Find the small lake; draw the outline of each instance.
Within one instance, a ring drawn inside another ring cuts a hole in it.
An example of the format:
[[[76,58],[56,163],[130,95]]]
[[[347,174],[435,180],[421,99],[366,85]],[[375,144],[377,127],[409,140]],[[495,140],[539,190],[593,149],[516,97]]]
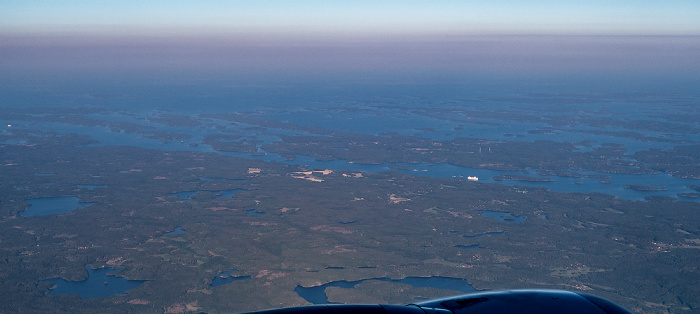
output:
[[[233,273],[237,271],[236,269],[232,269],[220,273],[215,277],[212,280],[210,287],[213,287],[222,285],[241,280],[248,280],[252,278],[249,276],[234,276]]]
[[[250,209],[245,211],[248,216],[263,216],[267,214],[264,212],[259,212],[254,209]]]
[[[218,192],[216,192],[217,194],[220,193],[222,194],[216,196],[217,199],[227,198],[231,198],[235,196],[238,192],[244,191],[244,189],[234,189],[230,190],[226,190]]]
[[[490,211],[480,211],[480,213],[484,216],[495,219],[496,220],[501,222],[514,223],[520,223],[526,220],[528,218],[525,216],[514,216],[510,213],[506,212]]]
[[[461,237],[466,238],[480,238],[486,236],[496,236],[503,235],[506,233],[504,232],[485,232],[487,233],[483,233],[472,235],[464,235]]]
[[[379,281],[406,284],[419,288],[424,287],[457,291],[464,293],[468,293],[477,291],[465,279],[434,276],[432,277],[407,277],[403,279],[377,278],[372,278],[353,281],[334,281],[322,285],[310,287],[297,286],[294,291],[301,297],[313,304],[329,304],[325,291],[327,287],[338,287],[348,289],[352,289],[356,286],[366,281]]]
[[[188,232],[180,227],[176,227],[173,231],[163,234],[166,236],[171,235],[177,235],[186,233]]]
[[[177,198],[184,199],[190,199],[195,196],[200,192],[198,191],[182,191],[184,192],[172,193],[171,194],[171,195]]]
[[[473,245],[457,245],[454,247],[464,250],[471,250],[479,248],[479,245],[477,244]]]
[[[232,190],[210,191],[206,192],[211,192],[215,194],[217,199],[226,198],[231,198],[239,192],[244,191],[244,189],[230,189]],[[170,195],[181,199],[190,199],[195,196],[204,191],[182,191],[184,192],[172,193]]]
[[[92,205],[95,203],[81,202],[79,198],[74,196],[69,196],[65,197],[40,198],[27,200],[29,207],[19,215],[23,217],[40,216],[65,213],[78,209],[87,207]]]
[[[81,281],[68,281],[61,278],[55,278],[42,280],[42,282],[52,282],[56,285],[50,289],[50,295],[75,294],[79,295],[81,299],[102,298],[118,295],[123,295],[129,290],[136,288],[146,281],[140,280],[130,280],[109,274],[117,269],[110,268],[93,269],[87,265],[88,279]]]

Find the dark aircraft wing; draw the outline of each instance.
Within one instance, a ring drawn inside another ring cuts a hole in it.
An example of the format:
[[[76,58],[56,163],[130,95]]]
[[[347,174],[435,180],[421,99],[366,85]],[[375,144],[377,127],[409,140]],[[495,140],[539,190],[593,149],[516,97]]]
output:
[[[303,306],[260,311],[251,313],[266,314],[299,314],[303,313],[316,314],[347,314],[352,313],[385,314],[463,314],[476,314],[519,313],[523,314],[534,313],[599,314],[630,314],[627,310],[607,300],[598,297],[561,290],[511,290],[480,292],[431,300],[403,306],[397,305],[358,305],[334,304]]]

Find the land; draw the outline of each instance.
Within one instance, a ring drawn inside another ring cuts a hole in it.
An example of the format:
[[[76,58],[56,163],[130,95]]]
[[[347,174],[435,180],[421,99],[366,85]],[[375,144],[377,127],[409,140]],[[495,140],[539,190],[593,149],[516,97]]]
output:
[[[635,154],[637,159],[643,162],[650,164],[653,168],[667,172],[678,177],[685,178],[700,179],[700,145],[686,145],[667,150],[653,149],[646,151],[642,151]]]
[[[554,180],[555,179],[548,178],[536,177],[521,175],[502,175],[494,177],[494,180],[499,181],[505,181],[510,180],[514,181],[531,182],[553,182]]]
[[[629,153],[623,145],[608,143],[536,141],[495,140],[477,136],[436,139],[395,133],[374,134],[331,129],[274,120],[261,113],[184,116],[166,112],[147,119],[121,112],[124,122],[98,118],[101,110],[51,109],[0,109],[1,118],[14,121],[0,135],[0,312],[238,312],[308,303],[293,291],[298,285],[309,287],[341,280],[443,276],[465,279],[477,289],[550,288],[580,291],[604,297],[640,313],[689,312],[700,306],[700,271],[696,265],[700,254],[700,204],[692,199],[696,193],[680,193],[682,199],[648,195],[645,201],[629,201],[598,193],[556,193],[543,188],[483,183],[462,178],[437,178],[400,173],[414,168],[409,165],[443,163],[480,169],[520,171],[523,175],[507,175],[503,179],[535,182],[552,179],[536,177],[531,172],[552,177],[609,179],[609,175],[666,173],[683,178],[697,177],[697,144],[674,137],[654,137],[635,132],[584,131],[639,140],[662,140],[674,147],[666,149],[647,149]],[[585,118],[589,113],[558,119],[543,113],[465,110],[433,108],[412,110],[416,115],[460,123],[466,130],[471,125],[500,125],[495,120],[547,123],[536,135],[555,134],[572,125],[599,127],[617,125],[615,119]],[[354,289],[328,288],[329,301],[346,302],[411,303],[418,297],[430,298],[461,293],[431,288],[416,288],[393,282],[365,281]],[[114,276],[147,281],[124,295],[81,300],[77,295],[51,295],[50,277],[80,282],[87,277],[86,267],[115,269]],[[133,136],[165,144],[184,144],[172,150],[104,144],[87,134],[41,130],[42,123],[56,123]],[[310,155],[315,159],[372,165],[390,163],[386,172],[318,168],[230,156],[225,154],[279,154],[286,161]],[[62,214],[22,217],[30,198],[74,196],[93,205]],[[631,131],[664,130],[694,135],[694,120],[683,115],[668,116],[670,123],[624,123]],[[487,210],[528,218],[522,222],[498,221],[480,214]],[[248,279],[211,287],[212,279],[235,268],[234,276]],[[160,130],[157,124],[191,129],[191,134]],[[197,191],[189,200],[176,197],[177,193]],[[232,198],[217,198],[224,191],[239,190]],[[419,128],[421,132],[438,133],[438,128]],[[472,238],[464,236],[493,233],[500,235]],[[166,235],[180,227],[185,233]],[[379,114],[392,107],[373,108]]]
[[[698,306],[700,272],[695,266],[700,240],[699,204],[665,199],[652,202],[618,200],[610,195],[553,193],[541,188],[512,187],[453,179],[421,178],[394,172],[312,171],[294,166],[219,155],[215,153],[173,152],[121,146],[83,146],[93,141],[87,137],[34,132],[24,144],[0,146],[3,179],[0,194],[2,309],[9,312],[102,311],[134,312],[243,311],[307,303],[292,291],[297,285],[311,286],[334,281],[385,277],[399,279],[411,276],[443,276],[465,278],[477,289],[523,288],[527,287],[572,289],[603,296],[639,312],[658,311],[656,304],[675,312]],[[51,284],[41,281],[53,277],[76,281],[86,278],[85,267],[118,267],[115,276],[148,281],[124,295],[84,300],[75,295],[48,296]],[[410,303],[413,297],[432,297],[451,293],[428,288],[408,289],[412,293],[396,294],[393,284],[384,282],[375,287],[365,283],[353,294],[343,294],[340,288],[331,289],[328,296],[336,301]],[[20,218],[27,199],[72,195],[95,205],[63,214]],[[479,214],[481,210],[504,211],[516,216],[546,215],[547,219],[529,219],[521,223],[499,222]],[[230,268],[252,278],[210,288],[211,279]],[[455,245],[473,245],[476,240],[461,237],[495,230],[505,233],[501,236],[478,238],[479,249],[459,250]],[[173,197],[172,193],[197,190],[206,191],[187,201]],[[231,199],[215,199],[215,191],[244,189]],[[103,185],[107,188],[91,189],[75,188],[77,184]],[[186,233],[173,236],[162,236],[180,226]],[[247,215],[250,208],[266,216]],[[35,173],[54,173],[50,180]],[[199,177],[228,179],[204,181]],[[667,290],[668,285],[684,289]]]
[[[655,191],[667,191],[668,189],[664,187],[656,187],[637,185],[625,185],[624,187],[625,189],[629,189],[637,191],[642,191],[646,192]]]

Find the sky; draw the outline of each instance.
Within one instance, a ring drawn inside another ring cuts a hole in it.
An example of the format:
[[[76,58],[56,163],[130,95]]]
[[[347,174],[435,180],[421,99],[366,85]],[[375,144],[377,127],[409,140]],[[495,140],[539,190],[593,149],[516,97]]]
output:
[[[122,33],[137,32],[155,33],[180,32],[267,33],[363,34],[549,34],[700,35],[700,1],[694,0],[443,0],[426,1],[404,0],[363,0],[345,1],[323,0],[278,0],[220,1],[212,0],[192,1],[170,0],[77,1],[73,0],[0,0],[0,32],[109,32]]]
[[[446,81],[456,81],[468,78],[476,82],[489,75],[494,82],[510,77],[550,77],[549,82],[557,83],[561,77],[579,77],[594,81],[613,76],[624,78],[650,77],[649,85],[676,80],[690,86],[700,80],[700,3],[696,0],[386,0],[261,0],[239,1],[126,0],[118,1],[94,0],[0,0],[0,82],[31,81],[41,76],[55,83],[75,75],[99,77],[154,77],[163,71],[189,78],[195,72],[233,76],[245,81],[253,74],[292,82],[302,77],[360,78],[365,81],[390,78],[397,82],[415,78],[428,82],[436,78]]]

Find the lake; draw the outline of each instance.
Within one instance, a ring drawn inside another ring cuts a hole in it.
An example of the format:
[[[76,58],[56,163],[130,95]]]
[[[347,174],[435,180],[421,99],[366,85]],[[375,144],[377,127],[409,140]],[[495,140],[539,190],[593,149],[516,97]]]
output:
[[[402,279],[378,278],[371,278],[354,281],[334,281],[322,285],[310,287],[297,286],[294,291],[301,297],[313,304],[329,304],[325,291],[327,287],[338,287],[348,289],[352,289],[356,286],[366,281],[372,281],[372,280],[405,284],[415,287],[424,287],[457,291],[464,293],[475,292],[476,290],[465,279],[434,276],[432,277],[407,277]]]
[[[177,235],[186,233],[188,232],[180,227],[176,227],[173,231],[165,233],[164,236],[173,235]]]
[[[88,273],[88,278],[82,281],[67,281],[61,278],[54,278],[42,280],[42,282],[51,282],[56,285],[50,289],[50,295],[75,294],[79,295],[81,299],[102,298],[118,295],[123,295],[129,290],[136,288],[146,281],[140,280],[129,280],[109,274],[118,269],[107,268],[93,269],[89,266],[85,266]]]
[[[520,223],[526,220],[528,218],[525,216],[513,216],[511,213],[505,212],[491,211],[485,210],[479,212],[484,216],[495,219],[496,220],[501,222],[514,223]]]
[[[211,192],[215,194],[217,199],[226,198],[231,198],[239,192],[244,191],[244,189],[230,189],[232,190],[210,191],[206,192]],[[184,192],[173,193],[170,195],[177,198],[184,199],[190,199],[198,194],[204,191],[182,191]]]
[[[230,283],[241,280],[248,280],[252,278],[249,276],[234,276],[234,274],[232,274],[238,270],[234,269],[231,269],[226,271],[225,271],[218,274],[212,280],[210,287],[214,287]]]
[[[28,208],[19,215],[23,217],[40,216],[65,213],[78,209],[87,207],[92,205],[95,203],[80,202],[80,198],[73,196],[68,196],[64,197],[39,198],[26,200],[29,204]]]

